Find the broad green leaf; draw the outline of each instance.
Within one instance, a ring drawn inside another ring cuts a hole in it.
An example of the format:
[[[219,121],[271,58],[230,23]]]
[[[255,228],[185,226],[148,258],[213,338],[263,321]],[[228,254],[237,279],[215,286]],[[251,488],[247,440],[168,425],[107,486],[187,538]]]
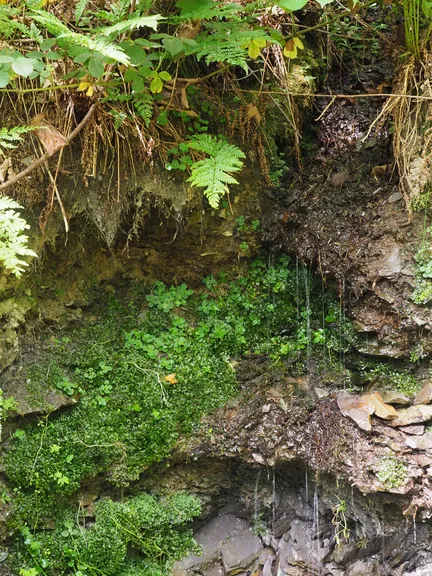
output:
[[[322,8],[329,4],[333,2],[335,0],[317,0],[318,3]],[[352,0],[354,1],[354,5],[359,1],[357,0]]]
[[[20,76],[27,78],[33,72],[34,68],[33,61],[24,57],[20,57],[12,62],[12,68],[14,72]]]
[[[278,0],[276,3],[277,5],[285,10],[290,11],[294,11],[299,10],[304,7],[307,3],[308,0]]]
[[[10,75],[8,71],[4,70],[1,70],[0,73],[0,88],[2,88],[6,87],[9,83],[10,79]]]
[[[162,91],[163,85],[161,78],[158,76],[152,80],[150,87],[151,92],[154,93],[159,93]]]
[[[137,75],[132,82],[132,90],[137,93],[143,92],[144,88],[144,83],[143,79],[139,76]]]
[[[173,37],[171,38],[164,38],[163,43],[164,46],[171,56],[174,56],[178,54],[183,51],[184,47],[182,40],[178,38]]]
[[[88,63],[88,70],[93,77],[98,79],[103,76],[104,70],[104,65],[102,61],[100,59],[96,58],[90,58],[89,62]]]
[[[138,74],[142,77],[147,78],[151,77],[155,77],[157,74],[156,72],[152,71],[150,67],[148,66],[143,66],[138,69]]]
[[[206,9],[210,9],[213,4],[213,0],[177,0],[176,6],[181,9],[181,15],[183,16],[194,13],[199,10]]]
[[[256,38],[258,39],[252,39],[248,47],[248,54],[250,58],[255,59],[260,55],[261,51],[261,49],[265,47],[266,43],[266,40],[261,38]]]
[[[136,66],[144,64],[147,60],[147,54],[145,50],[139,46],[134,44],[124,48],[125,52],[130,59],[132,65],[136,65]]]
[[[126,70],[124,76],[124,80],[125,82],[129,82],[133,81],[137,77],[138,73],[135,69],[131,68],[130,68]]]

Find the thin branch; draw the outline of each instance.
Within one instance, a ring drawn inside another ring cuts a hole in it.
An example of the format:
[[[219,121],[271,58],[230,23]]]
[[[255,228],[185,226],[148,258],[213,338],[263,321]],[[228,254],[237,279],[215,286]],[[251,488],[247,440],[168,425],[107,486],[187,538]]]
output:
[[[29,166],[25,169],[0,186],[0,192],[4,191],[18,182],[18,181],[27,176],[37,168],[42,165],[60,149],[65,146],[59,146],[54,152],[50,153],[47,152],[36,160]],[[93,115],[96,109],[96,102],[90,108],[84,118],[66,139],[66,146],[70,143],[86,125]]]

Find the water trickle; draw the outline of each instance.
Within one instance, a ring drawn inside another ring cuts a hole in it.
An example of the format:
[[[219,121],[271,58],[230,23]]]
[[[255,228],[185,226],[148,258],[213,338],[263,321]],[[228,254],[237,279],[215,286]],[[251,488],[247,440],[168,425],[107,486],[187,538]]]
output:
[[[313,503],[313,514],[312,537],[312,547],[314,554],[313,554],[315,561],[317,565],[317,570],[312,569],[312,567],[309,568],[311,574],[321,575],[320,550],[320,543],[319,536],[320,532],[319,519],[319,503],[318,484],[319,483],[315,482],[314,494]]]
[[[259,520],[258,507],[258,495],[259,485],[261,473],[261,469],[259,469],[258,472],[256,479],[255,485],[254,496],[254,524],[257,525]]]
[[[272,471],[272,530],[274,533],[274,526],[276,518],[276,479],[275,470],[273,466]]]
[[[305,292],[306,312],[305,314],[306,318],[306,331],[307,353],[307,375],[308,381],[310,376],[311,368],[311,346],[312,342],[311,331],[310,318],[311,314],[310,295],[311,287],[309,270],[305,264],[303,270]]]
[[[416,523],[416,519],[414,515],[413,518],[413,540],[415,545],[417,542],[417,534]]]
[[[342,284],[340,293],[339,328],[339,358],[340,368],[341,374],[343,374],[344,366],[344,361],[345,361],[343,349],[343,337],[345,317],[345,303],[344,299],[345,293],[345,278],[342,278]],[[346,388],[345,376],[343,377],[344,391]]]

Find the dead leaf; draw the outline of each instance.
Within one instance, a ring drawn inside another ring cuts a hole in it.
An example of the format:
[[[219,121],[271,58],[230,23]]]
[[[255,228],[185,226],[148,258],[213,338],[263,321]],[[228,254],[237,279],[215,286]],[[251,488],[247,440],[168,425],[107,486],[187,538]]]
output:
[[[65,137],[61,134],[59,130],[46,121],[44,114],[38,114],[31,122],[31,126],[37,126],[34,132],[48,153],[52,154],[56,151],[64,146],[68,143]]]
[[[180,92],[180,101],[181,107],[183,110],[187,110],[190,108],[187,96],[186,87],[183,87]]]
[[[177,36],[180,38],[194,39],[197,35],[200,30],[201,26],[201,20],[199,19],[197,20],[192,20],[181,24],[177,32]]]
[[[372,168],[371,174],[374,178],[377,181],[389,175],[389,173],[391,166],[390,164],[386,164],[382,165],[378,165]]]
[[[250,103],[247,107],[246,115],[248,120],[252,120],[252,119],[256,120],[257,124],[260,124],[261,120],[261,115],[258,110],[256,106]]]
[[[176,378],[176,374],[174,373],[170,374],[168,374],[168,375],[164,377],[164,380],[169,383],[174,385],[174,384],[178,383],[178,380]]]

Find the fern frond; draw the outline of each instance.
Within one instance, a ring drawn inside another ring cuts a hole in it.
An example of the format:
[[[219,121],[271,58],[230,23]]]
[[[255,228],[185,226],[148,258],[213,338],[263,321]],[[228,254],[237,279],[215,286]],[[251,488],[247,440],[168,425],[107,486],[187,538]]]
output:
[[[6,150],[16,148],[22,140],[22,135],[27,133],[35,129],[37,127],[27,126],[16,126],[18,127],[6,128],[0,128],[0,155],[4,156]],[[4,198],[0,198],[0,202],[1,200]],[[1,210],[1,203],[0,208]]]
[[[188,180],[194,186],[205,188],[204,194],[207,198],[211,207],[218,208],[220,199],[223,195],[229,192],[228,184],[238,184],[237,180],[231,174],[241,170],[243,166],[243,161],[245,154],[236,146],[208,134],[202,134],[194,137],[188,147],[207,154],[209,157],[194,163],[191,167],[191,175]]]
[[[134,95],[134,102],[133,102],[135,110],[139,116],[143,119],[145,125],[148,127],[152,118],[154,109],[154,101],[153,97],[149,94],[144,92],[145,93],[139,93]]]
[[[195,52],[198,59],[204,58],[207,65],[214,62],[225,63],[242,67],[247,73],[248,46],[252,40],[262,40],[266,42],[273,42],[272,38],[263,30],[238,29],[238,26],[232,26],[225,23],[217,23],[211,23],[207,36],[198,36]]]
[[[91,37],[87,35],[77,33],[72,31],[53,15],[45,11],[39,10],[32,12],[33,18],[44,26],[52,35],[56,36],[60,44],[72,45],[86,48],[91,51],[97,52],[101,55],[112,60],[128,65],[129,63],[129,58],[119,46],[110,42],[105,38]]]
[[[158,23],[161,19],[165,19],[160,15],[153,15],[151,16],[143,16],[133,17],[126,20],[122,22],[117,23],[112,26],[106,27],[99,30],[100,33],[105,36],[116,36],[121,33],[135,30],[144,27],[148,27],[157,30]]]
[[[78,25],[80,21],[86,7],[87,3],[88,0],[78,0],[77,4],[75,8],[75,21],[77,25]]]
[[[21,257],[26,256],[37,256],[35,252],[27,247],[28,237],[21,233],[30,227],[16,210],[22,208],[17,202],[6,196],[0,197],[0,262],[4,267],[12,272],[15,276],[19,277],[28,263]]]
[[[14,18],[20,14],[20,10],[19,10],[8,5],[4,5],[0,4],[0,37],[7,39],[11,38],[17,31],[21,33],[24,37],[28,37],[30,32],[28,27],[21,22]]]

